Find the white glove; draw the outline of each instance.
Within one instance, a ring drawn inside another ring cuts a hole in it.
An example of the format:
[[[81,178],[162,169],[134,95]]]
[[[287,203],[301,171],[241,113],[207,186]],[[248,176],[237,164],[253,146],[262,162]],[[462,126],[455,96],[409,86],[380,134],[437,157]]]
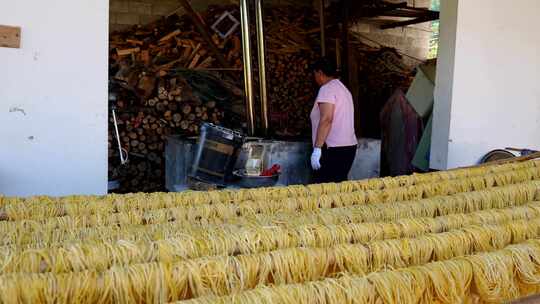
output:
[[[322,153],[322,152],[321,148],[319,148],[315,147],[312,153],[311,158],[311,165],[314,171],[315,170],[319,170],[321,167],[320,161]]]

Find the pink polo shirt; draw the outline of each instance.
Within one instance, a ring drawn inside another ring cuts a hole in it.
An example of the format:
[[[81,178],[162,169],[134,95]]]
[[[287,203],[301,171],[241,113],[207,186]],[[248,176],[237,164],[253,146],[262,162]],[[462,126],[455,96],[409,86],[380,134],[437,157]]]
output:
[[[354,106],[352,96],[350,92],[340,80],[334,79],[324,85],[320,89],[310,116],[312,127],[312,141],[315,145],[318,126],[320,121],[320,111],[318,103],[329,103],[334,104],[334,115],[330,132],[326,140],[327,147],[340,147],[357,145],[357,139],[355,134],[354,121]]]

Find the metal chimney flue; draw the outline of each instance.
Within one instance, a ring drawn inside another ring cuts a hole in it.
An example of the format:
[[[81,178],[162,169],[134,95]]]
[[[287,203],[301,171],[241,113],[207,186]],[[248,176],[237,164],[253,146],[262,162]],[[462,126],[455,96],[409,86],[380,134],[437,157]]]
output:
[[[253,71],[251,59],[252,60],[249,9],[250,0],[240,0],[241,27],[242,31],[243,62],[244,64],[244,79],[246,103],[246,108],[248,131],[250,136],[255,135],[256,125],[256,119],[254,99],[253,82]],[[264,33],[264,11],[263,0],[254,0],[255,20],[257,43],[258,70],[259,74],[259,85],[260,119],[262,135],[268,135],[269,125],[269,118],[268,107],[267,90],[265,44]]]
[[[268,113],[267,87],[266,76],[266,63],[265,50],[264,27],[264,22],[263,5],[262,0],[255,0],[256,21],[257,37],[258,62],[259,72],[259,94],[261,110],[261,124],[263,135],[268,135],[269,124]]]
[[[247,121],[248,135],[253,136],[255,132],[255,116],[254,107],[253,84],[253,80],[251,60],[251,47],[250,38],[249,15],[249,7],[248,0],[240,0],[241,29],[242,35],[243,64],[245,94],[246,102],[246,113]]]

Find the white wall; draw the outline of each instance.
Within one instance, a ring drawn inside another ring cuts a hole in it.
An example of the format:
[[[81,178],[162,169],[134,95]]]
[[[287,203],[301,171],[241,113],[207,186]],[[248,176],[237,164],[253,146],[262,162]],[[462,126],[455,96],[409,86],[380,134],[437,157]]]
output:
[[[0,137],[2,141],[0,148],[0,194],[24,196],[38,194],[58,195],[77,194],[101,194],[107,191],[107,88],[108,66],[108,0],[50,0],[46,1],[26,0],[2,1],[0,12],[0,24],[22,26],[22,40],[21,49],[0,48]]]
[[[455,50],[446,49],[451,46],[451,42],[442,40],[444,50],[440,55],[441,65],[438,70],[437,89],[434,121],[436,125],[433,136],[435,142],[437,134],[444,134],[445,123],[449,122],[447,129],[448,134],[447,138],[440,138],[432,147],[432,167],[440,169],[476,164],[484,154],[493,149],[511,146],[540,149],[540,36],[535,20],[540,13],[540,1],[536,0],[505,1],[499,0],[458,0],[452,0],[457,7],[457,11],[453,14],[457,24],[455,32]],[[448,33],[441,39],[452,39],[452,33]],[[442,141],[447,139],[447,148]]]

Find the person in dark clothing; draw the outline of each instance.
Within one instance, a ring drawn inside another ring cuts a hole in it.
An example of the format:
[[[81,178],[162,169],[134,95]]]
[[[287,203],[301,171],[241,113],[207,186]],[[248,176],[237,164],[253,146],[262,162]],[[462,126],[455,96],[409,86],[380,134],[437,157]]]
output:
[[[314,183],[341,182],[347,180],[349,172],[353,164],[357,148],[357,140],[354,127],[354,106],[351,93],[346,87],[336,76],[336,68],[332,61],[324,58],[315,63],[312,67],[315,80],[320,88],[311,113],[313,152],[311,158],[311,165],[314,171]]]

